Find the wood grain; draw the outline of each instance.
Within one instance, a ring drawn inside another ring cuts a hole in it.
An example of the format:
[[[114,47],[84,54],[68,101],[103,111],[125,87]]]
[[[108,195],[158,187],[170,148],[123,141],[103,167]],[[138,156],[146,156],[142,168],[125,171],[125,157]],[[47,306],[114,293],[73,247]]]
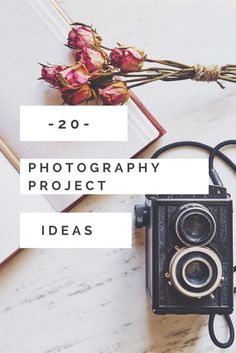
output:
[[[24,250],[0,270],[0,313],[1,317],[0,344],[0,352],[7,353],[171,353],[218,353],[222,351],[212,344],[208,335],[206,316],[156,316],[151,312],[145,291],[145,236],[143,230],[133,231],[133,248],[124,250]],[[132,44],[145,48],[150,54],[191,63],[221,63],[232,62],[235,57],[235,48],[231,45],[235,37],[234,15],[236,10],[235,1],[227,0],[223,4],[221,0],[197,1],[192,0],[166,1],[157,0],[139,1],[112,1],[104,0],[95,4],[94,0],[65,0],[59,2],[70,16],[82,22],[93,23],[111,45],[117,40],[124,42],[128,40]],[[165,83],[138,88],[138,94],[154,115],[158,116],[168,132],[161,140],[150,147],[143,156],[149,156],[158,148],[168,143],[179,140],[195,140],[215,145],[222,140],[236,137],[235,113],[236,109],[236,87],[229,84],[224,91],[215,85],[191,82],[169,84]],[[143,196],[139,195],[104,196],[89,196],[73,209],[74,212],[120,212],[132,211],[135,204],[143,202]],[[228,190],[236,201],[235,174],[228,170],[223,163],[217,161],[216,165]],[[205,153],[190,149],[172,152],[170,157],[206,157]],[[220,339],[224,340],[228,336],[223,318],[217,318],[215,326]],[[226,148],[224,152],[235,159],[235,149]],[[235,353],[235,347],[231,347],[226,353]],[[236,323],[236,314],[232,318]]]

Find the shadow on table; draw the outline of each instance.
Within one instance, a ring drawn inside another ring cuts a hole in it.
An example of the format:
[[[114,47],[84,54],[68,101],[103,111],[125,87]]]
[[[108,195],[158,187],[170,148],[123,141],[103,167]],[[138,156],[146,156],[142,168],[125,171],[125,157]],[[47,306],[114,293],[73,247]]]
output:
[[[147,319],[149,328],[150,340],[150,345],[147,350],[141,353],[164,353],[193,352],[199,352],[199,341],[203,335],[207,334],[207,324],[208,320],[207,316],[197,315],[168,315],[160,316],[153,314],[150,308],[150,305],[147,298]],[[201,342],[202,345],[202,339]]]

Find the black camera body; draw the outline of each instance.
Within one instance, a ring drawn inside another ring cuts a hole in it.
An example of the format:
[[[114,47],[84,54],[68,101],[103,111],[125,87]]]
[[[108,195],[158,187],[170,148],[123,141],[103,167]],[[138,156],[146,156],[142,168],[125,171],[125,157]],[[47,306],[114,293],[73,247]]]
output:
[[[135,205],[135,223],[137,228],[146,227],[146,287],[148,296],[152,305],[153,312],[157,314],[230,314],[233,310],[233,266],[232,201],[225,188],[221,186],[209,186],[209,195],[146,195],[146,202],[144,206]]]

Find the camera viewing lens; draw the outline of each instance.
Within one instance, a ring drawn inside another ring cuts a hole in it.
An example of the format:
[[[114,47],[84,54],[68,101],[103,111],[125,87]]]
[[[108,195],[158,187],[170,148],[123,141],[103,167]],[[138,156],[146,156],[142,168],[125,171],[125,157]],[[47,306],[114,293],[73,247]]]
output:
[[[184,265],[183,270],[183,277],[186,283],[193,287],[199,288],[205,286],[210,280],[212,276],[212,272],[211,268],[207,262],[202,259],[198,258],[198,259],[191,260]]]
[[[181,294],[194,298],[199,298],[211,294],[220,284],[222,276],[222,265],[219,257],[214,251],[208,248],[199,246],[195,246],[191,247],[184,247],[177,251],[170,261],[169,270],[170,279],[172,284]]]
[[[216,228],[216,224],[214,218],[207,208],[199,204],[186,204],[178,209],[174,215],[173,220],[176,233],[179,238],[184,244],[189,245],[204,245],[211,241],[215,234]]]
[[[181,227],[182,228],[182,232],[185,233],[186,237],[187,238],[195,243],[197,239],[198,240],[207,238],[211,231],[211,224],[209,220],[205,215],[197,213],[192,213],[190,214],[185,216],[183,219]]]

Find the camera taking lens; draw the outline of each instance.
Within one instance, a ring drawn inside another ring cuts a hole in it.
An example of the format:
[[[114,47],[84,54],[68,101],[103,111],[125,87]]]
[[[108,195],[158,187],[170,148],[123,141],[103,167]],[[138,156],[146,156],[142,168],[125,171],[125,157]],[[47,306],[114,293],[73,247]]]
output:
[[[182,294],[194,298],[199,298],[211,294],[219,285],[222,279],[222,264],[217,254],[210,249],[205,247],[194,246],[192,247],[185,247],[176,252],[170,262],[169,269],[169,273],[171,284]]]
[[[216,223],[214,218],[207,208],[200,204],[192,204],[186,204],[178,208],[174,214],[172,220],[172,225],[176,234],[183,244],[187,245],[204,245],[210,242],[215,235],[216,227]]]
[[[212,270],[208,263],[204,260],[200,258],[196,258],[188,261],[184,266],[182,273],[184,279],[186,283],[187,283],[191,286],[196,288],[200,288],[208,284],[212,277]]]

